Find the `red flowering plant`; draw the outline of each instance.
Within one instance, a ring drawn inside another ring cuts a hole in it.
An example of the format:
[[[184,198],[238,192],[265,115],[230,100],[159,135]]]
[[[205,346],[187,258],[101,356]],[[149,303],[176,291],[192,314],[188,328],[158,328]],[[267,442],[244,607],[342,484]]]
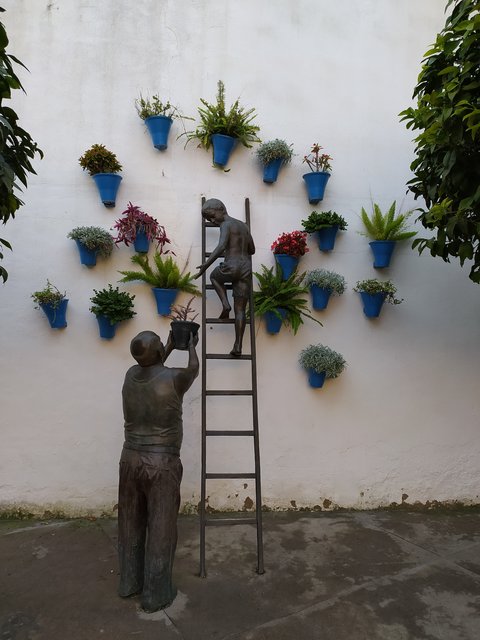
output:
[[[294,257],[300,257],[309,251],[307,244],[307,232],[297,230],[289,233],[283,233],[276,239],[270,247],[274,254],[285,254]]]
[[[304,156],[303,162],[308,164],[309,167],[312,172],[327,172],[331,171],[331,166],[330,162],[333,158],[327,154],[319,152],[324,148],[317,143],[313,143],[310,154]]]
[[[140,207],[129,202],[126,210],[121,213],[122,217],[114,223],[113,229],[117,230],[117,235],[114,239],[116,244],[123,242],[128,246],[135,241],[137,234],[141,232],[145,233],[149,241],[156,242],[159,253],[170,253],[163,250],[165,245],[171,242],[168,238],[164,227],[154,218],[140,209]]]

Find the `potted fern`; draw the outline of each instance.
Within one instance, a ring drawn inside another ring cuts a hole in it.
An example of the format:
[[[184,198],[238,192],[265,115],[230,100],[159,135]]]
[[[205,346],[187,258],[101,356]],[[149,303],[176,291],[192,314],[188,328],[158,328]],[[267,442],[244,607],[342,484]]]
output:
[[[302,220],[302,224],[305,231],[310,234],[315,234],[318,244],[319,249],[325,252],[333,250],[337,233],[340,230],[345,230],[348,224],[342,216],[333,211],[328,211],[322,212],[312,211],[306,220]]]
[[[121,165],[118,161],[116,155],[101,144],[95,144],[79,158],[79,163],[84,170],[88,171],[89,175],[93,178],[96,184],[103,204],[107,207],[114,207],[119,186],[122,179],[118,174],[122,169]]]
[[[168,140],[170,129],[174,119],[183,117],[179,112],[177,107],[171,104],[169,100],[163,102],[158,95],[154,94],[151,98],[145,98],[141,95],[135,102],[136,109],[139,116],[144,122],[148,130],[155,148],[162,151],[168,148]]]
[[[321,388],[326,378],[336,378],[342,373],[346,365],[346,361],[341,354],[322,344],[308,346],[300,352],[299,363],[307,372],[310,386],[314,388]]]
[[[239,105],[239,98],[227,109],[225,102],[225,87],[222,81],[218,80],[216,102],[212,104],[200,98],[201,106],[197,108],[200,119],[198,127],[193,131],[185,133],[188,142],[194,139],[198,140],[200,146],[207,150],[213,146],[213,164],[219,167],[224,167],[228,162],[231,153],[235,145],[239,143],[250,149],[253,143],[261,141],[257,135],[259,127],[252,122],[256,117],[255,108],[247,109]]]
[[[47,283],[44,289],[34,292],[31,297],[33,298],[35,304],[35,308],[40,308],[46,315],[51,327],[56,329],[67,327],[66,315],[68,300],[66,297],[66,292],[62,293],[47,278]]]
[[[97,255],[104,257],[109,257],[113,251],[114,241],[113,236],[103,228],[95,226],[81,226],[73,228],[68,234],[67,237],[75,240],[79,251],[81,264],[91,267],[96,265]]]
[[[306,317],[321,325],[321,323],[309,314],[307,302],[304,295],[308,292],[308,288],[303,282],[305,274],[294,272],[285,280],[280,267],[277,263],[274,267],[268,268],[261,264],[261,272],[255,272],[254,274],[258,282],[258,290],[253,291],[254,313],[264,318],[266,323],[266,329],[269,334],[277,334],[283,325],[291,328],[295,335]]]
[[[94,289],[94,295],[90,299],[92,305],[89,310],[96,315],[99,328],[100,337],[107,339],[113,338],[116,332],[117,323],[132,318],[136,313],[133,309],[134,306],[133,301],[135,296],[126,292],[120,291],[118,287],[114,288],[108,283],[108,287],[98,291]]]
[[[326,186],[330,176],[332,158],[327,154],[321,152],[323,148],[317,143],[313,143],[310,154],[304,155],[303,163],[306,163],[310,169],[310,172],[303,175],[307,190],[308,198],[310,204],[316,204],[323,199]]]
[[[359,232],[365,236],[373,239],[369,244],[372,250],[374,257],[374,268],[384,268],[389,266],[394,249],[397,241],[402,241],[415,236],[417,232],[407,230],[408,220],[412,214],[413,210],[408,211],[402,214],[396,215],[396,201],[394,201],[386,213],[383,214],[378,204],[374,203],[371,217],[362,206],[361,218],[365,228],[365,232]]]
[[[273,183],[277,180],[279,171],[282,165],[287,164],[291,161],[293,154],[292,145],[278,138],[271,141],[265,142],[260,144],[256,151],[256,155],[263,166],[263,182],[268,183]]]
[[[168,317],[171,313],[171,308],[179,292],[181,291],[194,295],[200,295],[200,291],[193,283],[194,275],[185,271],[186,265],[182,271],[171,256],[163,258],[160,252],[156,251],[153,256],[153,267],[149,262],[148,256],[137,254],[131,257],[131,262],[140,267],[140,271],[128,270],[119,272],[123,277],[120,282],[142,281],[150,285],[156,301],[158,314]]]
[[[194,321],[199,316],[192,307],[194,297],[190,297],[186,305],[174,305],[168,317],[171,319],[171,328],[174,347],[179,350],[188,350],[189,346],[190,334],[197,335],[200,325]]]
[[[156,242],[159,253],[168,253],[168,251],[163,251],[165,244],[170,244],[164,227],[154,218],[140,209],[140,207],[129,202],[126,209],[121,213],[122,217],[115,222],[113,228],[118,232],[114,240],[115,244],[123,243],[127,246],[133,243],[135,250],[139,253],[148,253],[150,242]]]
[[[363,303],[363,310],[365,315],[370,318],[374,318],[378,317],[384,302],[396,305],[401,303],[402,299],[396,299],[395,296],[397,289],[395,285],[389,280],[385,281],[381,281],[377,279],[365,279],[367,280],[358,281],[353,289],[354,291],[359,292]]]
[[[324,269],[317,269],[306,272],[303,283],[309,287],[312,299],[312,305],[315,310],[323,310],[327,307],[329,299],[331,295],[342,295],[346,288],[345,278],[336,272]]]

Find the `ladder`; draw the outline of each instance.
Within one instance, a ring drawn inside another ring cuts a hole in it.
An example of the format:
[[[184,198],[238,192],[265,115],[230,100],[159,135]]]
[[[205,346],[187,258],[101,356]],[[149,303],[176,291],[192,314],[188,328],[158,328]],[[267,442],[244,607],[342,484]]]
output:
[[[234,318],[223,319],[207,317],[207,291],[212,290],[213,286],[207,283],[207,273],[202,274],[202,372],[201,376],[202,392],[201,415],[201,483],[200,518],[200,577],[206,577],[206,568],[205,547],[207,526],[220,526],[240,524],[256,524],[257,560],[256,573],[264,574],[263,549],[262,512],[258,417],[256,358],[252,286],[250,290],[249,309],[246,328],[250,335],[250,355],[233,356],[229,353],[210,353],[207,349],[207,325],[226,324],[234,325]],[[231,518],[207,517],[206,508],[206,486],[208,481],[217,479],[253,479],[255,483],[255,517],[237,517]],[[245,436],[253,438],[254,472],[213,473],[207,470],[207,441],[212,437],[238,437]],[[208,429],[207,420],[207,399],[213,399],[220,396],[250,396],[252,404],[252,428],[247,430],[226,430]],[[207,388],[207,360],[231,360],[231,362],[251,360],[251,388],[246,390],[233,389],[217,390]],[[207,228],[217,226],[208,222],[202,216],[202,265],[211,253],[207,252]],[[248,198],[245,198],[245,221],[250,230],[250,207]],[[232,290],[231,283],[226,289]],[[201,198],[203,206],[205,198]]]

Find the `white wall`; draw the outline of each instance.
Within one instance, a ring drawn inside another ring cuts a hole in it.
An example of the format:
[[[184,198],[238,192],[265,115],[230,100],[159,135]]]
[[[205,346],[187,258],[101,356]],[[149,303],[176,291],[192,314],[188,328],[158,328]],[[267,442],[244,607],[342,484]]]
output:
[[[386,276],[395,281],[404,304],[385,308],[378,321],[368,321],[352,288],[357,280],[375,276],[367,240],[360,235],[359,210],[374,200],[385,208],[396,198],[405,210],[415,204],[405,193],[413,151],[412,136],[399,121],[398,113],[409,104],[423,54],[444,24],[443,2],[436,0],[336,0],[278,0],[274,3],[185,0],[127,2],[123,0],[3,0],[7,13],[1,15],[11,40],[9,49],[31,69],[20,74],[28,94],[14,97],[22,123],[46,153],[25,194],[25,206],[1,233],[14,244],[3,262],[11,275],[2,290],[2,321],[0,500],[4,507],[61,508],[70,513],[110,510],[116,501],[117,465],[122,443],[121,384],[130,364],[129,341],[140,330],[153,329],[166,338],[169,322],[157,316],[151,292],[140,284],[127,285],[136,296],[137,317],[121,326],[113,342],[101,341],[88,303],[93,290],[118,280],[117,270],[128,267],[132,250],[124,247],[90,270],[80,265],[75,244],[65,236],[75,225],[111,226],[130,199],[164,223],[180,259],[189,256],[192,270],[200,261],[200,196],[222,198],[232,215],[242,218],[244,197],[251,199],[253,233],[257,246],[254,266],[274,264],[270,245],[280,232],[296,229],[312,209],[304,193],[302,156],[318,141],[333,158],[333,173],[321,208],[339,211],[350,222],[332,254],[321,254],[312,242],[302,268],[330,267],[345,275],[350,289],[317,316],[325,326],[308,323],[294,336],[285,330],[272,338],[259,322],[257,338],[263,494],[264,503],[272,507],[324,505],[371,507],[402,501],[455,500],[478,503],[479,333],[479,289],[468,280],[467,270],[400,247]],[[175,123],[167,152],[155,151],[133,105],[140,91],[168,97],[193,117],[201,96],[213,102],[218,78],[225,80],[228,103],[240,96],[243,105],[256,107],[263,140],[281,137],[293,143],[297,155],[274,186],[265,185],[251,149],[236,149],[227,174],[212,167],[209,153],[174,138],[182,129]],[[116,153],[125,170],[115,210],[102,207],[91,179],[77,164],[80,154],[99,141]],[[188,508],[199,501],[200,384],[198,379],[185,399],[183,504]],[[298,351],[312,342],[322,342],[343,353],[349,368],[321,390],[311,390],[297,363]],[[30,294],[44,285],[47,277],[69,295],[68,328],[52,331],[42,313],[34,309]],[[238,507],[255,494],[252,484],[209,484],[209,503],[214,507]],[[240,470],[250,450],[236,439],[229,452],[216,451],[209,470]],[[211,373],[227,385],[243,382],[242,365],[222,362]],[[239,429],[245,409],[224,405],[214,414]],[[174,354],[172,363],[184,363],[184,354]]]

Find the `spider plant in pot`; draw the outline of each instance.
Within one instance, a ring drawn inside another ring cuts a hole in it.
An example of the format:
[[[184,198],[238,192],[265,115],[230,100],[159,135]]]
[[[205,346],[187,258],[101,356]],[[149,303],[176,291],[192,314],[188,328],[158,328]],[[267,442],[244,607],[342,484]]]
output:
[[[279,171],[282,165],[287,164],[291,161],[293,154],[292,145],[283,140],[277,138],[271,141],[261,143],[256,151],[256,155],[263,166],[264,170],[263,175],[263,181],[266,183],[273,183],[277,180]]]
[[[75,240],[80,256],[80,263],[89,267],[96,265],[97,255],[107,258],[111,255],[114,245],[114,240],[112,235],[106,230],[97,226],[79,226],[71,230],[67,235],[67,237]]]
[[[303,175],[307,190],[308,198],[310,204],[316,204],[323,200],[325,189],[331,173],[331,166],[330,161],[333,159],[329,155],[321,152],[323,148],[318,143],[314,143],[309,154],[304,156],[303,163],[306,163],[310,169],[310,172]]]
[[[171,328],[174,347],[179,350],[188,350],[190,337],[190,334],[197,335],[200,325],[194,321],[199,316],[192,307],[194,296],[188,300],[187,305],[174,305],[168,317],[172,320],[171,324]]]
[[[334,249],[336,236],[339,230],[345,230],[348,224],[342,216],[333,211],[328,211],[322,212],[312,211],[306,220],[302,220],[302,224],[305,231],[310,234],[315,234],[318,244],[320,250],[326,252]]]
[[[135,296],[124,291],[120,291],[118,287],[114,288],[108,283],[108,287],[98,291],[94,289],[94,294],[90,299],[92,305],[89,310],[96,315],[99,328],[100,337],[107,339],[113,338],[115,334],[117,325],[120,322],[132,318],[136,313],[133,309],[134,306],[133,301]]]
[[[303,322],[304,318],[308,318],[322,326],[320,322],[311,316],[308,312],[308,306],[305,296],[308,292],[308,288],[303,282],[305,273],[299,274],[295,271],[285,280],[280,267],[277,263],[274,267],[268,268],[261,264],[261,271],[254,274],[258,282],[258,289],[253,292],[254,314],[265,318],[267,333],[274,334],[279,332],[282,325],[291,328],[295,335]]]
[[[118,232],[114,240],[115,244],[123,243],[127,246],[133,243],[135,250],[139,253],[148,253],[150,242],[156,243],[159,253],[168,253],[168,251],[164,251],[164,246],[171,243],[166,234],[165,228],[154,218],[140,209],[140,207],[129,202],[126,209],[121,213],[122,217],[114,222],[113,228]]]
[[[283,233],[272,243],[271,247],[276,261],[280,266],[284,279],[288,279],[293,272],[297,269],[300,257],[304,255],[309,251],[306,240],[308,233],[296,230],[288,233]]]
[[[148,130],[155,148],[162,151],[168,148],[168,139],[173,120],[177,118],[182,120],[186,117],[181,114],[176,106],[172,104],[169,100],[162,101],[157,93],[150,98],[145,98],[141,95],[135,102],[136,109],[139,116],[144,122]]]
[[[122,169],[121,165],[118,161],[116,155],[101,144],[95,144],[79,158],[79,163],[83,169],[87,171],[93,178],[97,186],[102,201],[105,207],[114,207],[119,186],[122,179],[118,174]]]
[[[186,271],[186,265],[181,271],[171,255],[164,259],[158,250],[153,256],[153,266],[149,261],[148,256],[137,254],[131,257],[131,262],[140,267],[140,271],[128,270],[119,272],[123,277],[120,282],[142,281],[150,285],[156,301],[158,314],[168,317],[171,313],[171,307],[180,291],[196,296],[201,294],[200,290],[193,283],[194,275]]]
[[[344,277],[336,272],[324,269],[317,269],[306,272],[304,279],[304,284],[309,287],[312,299],[312,305],[315,310],[323,310],[327,307],[329,299],[331,295],[342,295],[346,288],[346,282]]]
[[[44,289],[35,292],[31,295],[35,304],[35,308],[40,308],[46,315],[51,327],[56,329],[67,327],[66,315],[68,300],[66,297],[66,292],[62,293],[47,278],[47,283]]]
[[[396,305],[401,303],[404,299],[396,299],[395,296],[397,289],[395,285],[389,280],[385,281],[381,281],[377,279],[365,279],[367,280],[358,281],[353,289],[354,291],[359,292],[363,303],[363,309],[366,316],[370,318],[374,318],[378,317],[384,302]]]
[[[416,235],[417,231],[407,231],[408,221],[414,210],[408,211],[402,214],[396,214],[396,202],[395,200],[384,215],[378,204],[373,203],[373,213],[369,216],[365,209],[362,206],[361,217],[365,230],[360,234],[373,239],[369,244],[374,256],[374,268],[383,268],[388,267],[397,241],[406,240]]]
[[[195,131],[185,132],[187,143],[192,140],[198,140],[200,146],[207,150],[213,146],[213,164],[219,167],[224,167],[228,162],[231,153],[237,142],[250,149],[255,142],[261,142],[257,134],[260,128],[252,122],[256,117],[255,108],[246,109],[240,105],[238,99],[227,109],[225,102],[225,87],[222,81],[218,80],[216,102],[211,104],[204,99],[200,99],[201,105],[198,109],[200,122]]]
[[[300,352],[299,359],[299,363],[307,372],[310,386],[314,388],[319,388],[323,386],[325,379],[338,377],[343,371],[346,365],[346,361],[341,354],[322,344],[317,344],[308,346]]]

